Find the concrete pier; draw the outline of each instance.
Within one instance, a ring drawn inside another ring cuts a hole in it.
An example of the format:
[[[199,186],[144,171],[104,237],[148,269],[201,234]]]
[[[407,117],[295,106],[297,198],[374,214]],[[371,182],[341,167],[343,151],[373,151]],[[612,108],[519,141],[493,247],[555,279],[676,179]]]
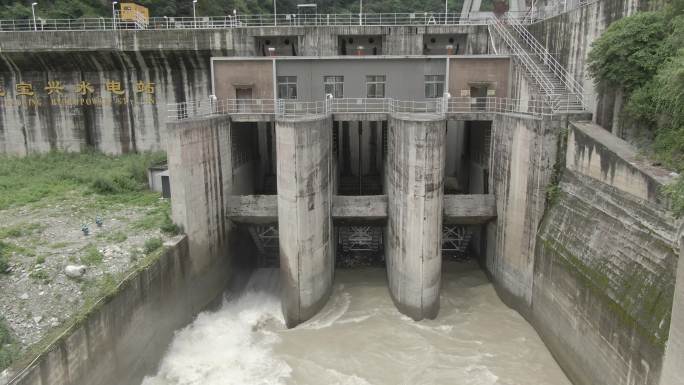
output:
[[[385,176],[388,196],[388,221],[386,243],[387,270],[391,295],[398,309],[415,320],[436,317],[439,309],[439,295],[441,279],[441,241],[443,202],[443,186],[445,162],[445,139],[446,129],[444,120],[435,115],[427,114],[413,114],[390,117],[387,163]]]
[[[312,317],[326,302],[330,294],[333,280],[334,254],[333,230],[331,211],[332,192],[330,187],[332,162],[331,152],[332,136],[332,121],[330,117],[319,117],[276,122],[278,206],[280,261],[282,292],[282,306],[285,320],[288,327],[292,327]]]

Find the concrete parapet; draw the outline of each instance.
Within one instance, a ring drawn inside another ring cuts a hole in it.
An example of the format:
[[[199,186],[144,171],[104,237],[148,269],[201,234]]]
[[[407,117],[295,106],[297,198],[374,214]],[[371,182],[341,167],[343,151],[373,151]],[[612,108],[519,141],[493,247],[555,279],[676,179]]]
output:
[[[441,280],[441,244],[446,125],[442,117],[428,114],[403,114],[391,116],[389,124],[387,164],[385,174],[388,194],[388,222],[386,240],[387,267],[390,291],[395,304],[400,311],[416,320],[436,317],[439,309],[439,295]]]
[[[272,223],[277,222],[277,195],[237,195],[228,197],[228,210],[227,214],[228,218],[237,223]]]
[[[468,195],[444,195],[444,201],[443,214],[445,223],[460,224],[480,224],[485,223],[496,217],[496,200],[494,194],[470,194]]]
[[[324,305],[330,294],[333,280],[334,258],[334,248],[331,211],[332,191],[330,187],[332,160],[331,154],[332,140],[332,121],[330,117],[281,121],[276,122],[278,204],[278,218],[283,312],[287,326],[292,327],[312,317]]]
[[[601,127],[589,122],[571,122],[568,137],[568,150],[566,156],[566,167],[571,171],[588,176],[638,198],[662,204],[659,191],[662,186],[672,182],[673,178],[668,170],[650,165],[647,160],[640,156],[635,148],[625,141],[613,135]]]
[[[334,196],[332,214],[334,219],[340,222],[361,220],[365,222],[372,221],[385,221],[387,218],[387,208],[388,204],[386,195],[375,195],[373,196]]]

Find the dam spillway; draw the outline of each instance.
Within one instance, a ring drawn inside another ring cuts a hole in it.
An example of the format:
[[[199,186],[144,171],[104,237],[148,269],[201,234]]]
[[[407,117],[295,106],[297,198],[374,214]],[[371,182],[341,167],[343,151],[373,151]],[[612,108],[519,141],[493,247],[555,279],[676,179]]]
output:
[[[358,385],[429,384],[437,385],[448,384],[493,385],[497,383],[548,385],[571,385],[534,331],[520,315],[505,306],[498,298],[491,284],[472,260],[464,263],[445,262],[440,317],[436,320],[417,323],[397,311],[387,291],[387,277],[382,268],[338,269],[329,301],[317,316],[293,329],[286,329],[280,307],[279,271],[272,269],[257,269],[243,291],[227,298],[219,309],[200,314],[192,324],[177,333],[158,370],[143,381],[143,385],[175,385],[198,381],[206,385],[296,384],[311,385],[326,383]]]
[[[226,286],[256,268],[276,268],[283,301],[261,298],[280,325],[275,334],[292,336],[327,317],[345,295],[340,283],[356,287],[352,298],[383,297],[380,314],[399,325],[395,331],[418,330],[437,347],[441,338],[458,343],[446,330],[459,322],[453,302],[466,301],[453,288],[446,260],[467,254],[484,270],[501,300],[532,326],[574,385],[672,385],[681,351],[682,307],[681,219],[674,218],[660,192],[674,179],[670,172],[644,160],[637,149],[607,130],[619,114],[619,97],[595,88],[585,72],[588,46],[611,22],[641,7],[632,0],[603,0],[586,3],[550,19],[448,19],[441,25],[414,15],[377,25],[200,25],[144,30],[95,31],[5,32],[0,43],[0,153],[21,155],[52,150],[79,151],[90,147],[109,153],[166,149],[168,158],[167,180],[174,220],[185,233],[158,262],[126,283],[123,292],[43,352],[11,385],[88,384],[93,377],[105,385],[131,383],[158,371],[158,361],[175,331],[213,303]],[[82,81],[91,84],[93,97],[47,98],[43,91],[47,81],[63,81],[67,93]],[[344,268],[358,264],[384,266],[359,284]],[[456,371],[455,376],[483,373],[485,382],[494,379],[475,363],[470,372]],[[20,95],[18,85],[35,87],[36,96]],[[349,313],[332,327],[356,324]],[[127,98],[112,95],[111,86],[118,83]],[[435,365],[455,365],[447,353]],[[526,384],[535,379],[500,374]],[[382,324],[373,312],[358,315]],[[363,282],[384,295],[359,289]],[[226,304],[224,316],[238,308]],[[154,322],[163,313],[165,323]]]

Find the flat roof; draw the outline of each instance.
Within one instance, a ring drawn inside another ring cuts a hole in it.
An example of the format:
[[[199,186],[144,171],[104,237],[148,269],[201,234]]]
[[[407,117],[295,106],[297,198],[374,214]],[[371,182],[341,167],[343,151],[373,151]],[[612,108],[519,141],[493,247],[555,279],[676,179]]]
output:
[[[252,60],[364,60],[403,59],[411,59],[415,60],[424,59],[507,59],[512,55],[500,55],[495,55],[359,55],[316,56],[253,56],[228,57],[222,56],[210,58],[213,61],[224,60],[229,61]]]

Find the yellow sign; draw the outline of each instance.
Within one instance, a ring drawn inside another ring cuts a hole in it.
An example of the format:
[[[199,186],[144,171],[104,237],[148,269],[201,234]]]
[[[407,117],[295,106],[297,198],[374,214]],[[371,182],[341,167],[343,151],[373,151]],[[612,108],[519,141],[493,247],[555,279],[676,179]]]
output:
[[[122,89],[121,83],[117,81],[111,81],[111,80],[106,82],[106,90],[117,95],[122,95],[126,92]]]
[[[21,82],[16,85],[16,87],[17,95],[22,96],[32,96],[36,93],[34,93],[32,85],[27,83]]]
[[[55,106],[66,107],[89,106],[103,106],[111,104],[120,105],[132,105],[136,104],[149,105],[155,105],[156,83],[140,81],[135,83],[135,94],[128,96],[120,81],[107,80],[104,85],[107,92],[112,93],[111,97],[95,96],[96,87],[87,81],[81,81],[73,87],[72,92],[78,96],[72,97],[65,96],[66,87],[60,80],[48,80],[44,88],[46,99],[36,94],[32,84],[27,82],[17,83],[15,96],[23,96],[27,98],[3,99],[3,105],[7,107],[36,106]],[[0,86],[0,98],[6,98],[8,94],[4,86]]]
[[[85,81],[80,81],[82,82],[79,82],[76,88],[75,92],[85,96],[86,95],[90,93],[94,93],[94,89],[90,83]]]
[[[142,81],[138,81],[136,85],[136,91],[137,93],[141,93],[154,94],[155,92],[155,83],[146,83]]]
[[[53,81],[48,81],[47,86],[44,88],[48,95],[51,95],[56,93],[61,95],[65,88],[66,87],[62,86],[60,81],[56,81],[52,80]]]

